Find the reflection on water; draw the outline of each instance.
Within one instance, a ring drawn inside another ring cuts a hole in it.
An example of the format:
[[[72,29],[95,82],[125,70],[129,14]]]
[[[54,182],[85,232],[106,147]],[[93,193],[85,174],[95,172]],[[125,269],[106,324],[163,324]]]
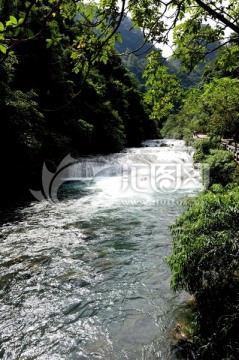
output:
[[[118,190],[117,175],[96,178],[90,183],[79,181],[65,183],[59,191],[60,204],[55,205],[47,202],[35,203],[17,210],[18,217],[5,222],[1,228],[0,287],[0,342],[1,346],[0,357],[4,359],[75,359],[133,360],[144,359],[173,359],[170,349],[171,338],[170,331],[183,315],[185,308],[185,294],[174,294],[170,289],[170,272],[164,258],[171,252],[171,246],[168,227],[182,210],[177,201],[193,193],[195,189],[190,188],[171,193],[146,193],[138,194],[131,191],[122,195]],[[170,147],[151,147],[154,143],[146,143],[147,147],[139,149],[129,149],[128,154],[117,155],[118,162],[124,162],[127,155],[136,159],[146,156],[160,159],[160,151],[167,155],[167,159],[191,155],[182,142],[169,143]]]

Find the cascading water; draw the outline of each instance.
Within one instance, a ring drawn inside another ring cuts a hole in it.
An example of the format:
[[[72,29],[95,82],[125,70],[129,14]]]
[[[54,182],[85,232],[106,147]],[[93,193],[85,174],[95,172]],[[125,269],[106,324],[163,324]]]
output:
[[[199,174],[192,165],[192,149],[185,146],[182,141],[152,140],[144,143],[142,148],[128,149],[125,153],[85,158],[78,161],[64,170],[57,193],[60,201],[54,204],[44,201],[15,210],[15,218],[4,222],[1,228],[0,291],[1,306],[0,317],[0,356],[4,359],[52,359],[82,360],[87,359],[121,360],[158,359],[174,359],[170,346],[172,340],[171,331],[177,321],[181,319],[185,310],[185,294],[174,294],[170,289],[170,272],[164,258],[172,251],[168,227],[183,210],[177,201],[198,192],[202,187]]]

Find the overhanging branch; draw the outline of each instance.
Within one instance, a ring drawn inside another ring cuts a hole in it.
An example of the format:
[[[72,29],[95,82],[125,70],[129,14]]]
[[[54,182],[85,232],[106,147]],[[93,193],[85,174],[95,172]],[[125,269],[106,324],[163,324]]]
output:
[[[225,18],[223,14],[218,12],[213,9],[207,4],[205,3],[201,0],[195,0],[196,3],[210,15],[215,18],[219,20],[228,27],[232,30],[238,34],[239,34],[239,27],[232,22],[226,18]]]

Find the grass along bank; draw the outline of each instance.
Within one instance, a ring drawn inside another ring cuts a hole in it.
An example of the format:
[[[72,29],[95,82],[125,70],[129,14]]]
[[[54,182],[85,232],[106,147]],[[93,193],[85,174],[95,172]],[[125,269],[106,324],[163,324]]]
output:
[[[237,176],[238,170],[232,155],[227,151],[221,149],[220,142],[216,139],[205,139],[195,143],[194,161],[202,163],[202,170],[210,169],[210,177],[208,189],[197,197],[188,201],[186,210],[171,227],[173,242],[173,251],[169,259],[169,263],[172,271],[172,286],[174,290],[186,290],[194,297],[195,301],[192,313],[194,333],[192,338],[194,343],[198,347],[196,358],[200,359],[235,360],[239,358],[239,340],[238,335],[239,321],[239,192]]]

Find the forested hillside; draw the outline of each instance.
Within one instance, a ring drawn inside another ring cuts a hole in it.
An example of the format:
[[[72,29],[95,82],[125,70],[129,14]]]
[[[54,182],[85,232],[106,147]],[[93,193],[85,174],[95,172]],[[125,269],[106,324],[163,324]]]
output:
[[[146,79],[143,78],[143,74],[145,69],[147,56],[151,51],[156,50],[155,46],[151,43],[146,41],[142,31],[139,29],[134,28],[133,22],[129,17],[125,17],[120,25],[119,29],[122,39],[116,43],[116,49],[121,56],[122,61],[126,68],[136,76],[136,77],[143,86],[145,85]]]
[[[145,38],[142,30],[135,28],[132,21],[128,16],[122,22],[119,28],[119,31],[122,37],[122,41],[118,41],[116,44],[116,49],[121,55],[122,61],[126,68],[132,72],[143,86],[145,92],[144,88],[146,80],[143,76],[147,61],[147,56],[153,51],[161,52],[160,48],[149,42]],[[186,89],[188,88],[197,86],[202,78],[203,72],[206,65],[217,57],[217,51],[213,52],[213,49],[220,45],[217,42],[215,43],[204,44],[208,50],[208,55],[194,69],[190,69],[187,74],[182,74],[181,69],[181,61],[175,56],[173,54],[167,58],[160,56],[160,63],[168,68],[169,74],[178,74],[181,80],[182,87]]]
[[[147,62],[147,56],[153,51],[158,51],[160,54],[161,52],[160,48],[155,47],[153,43],[147,42],[143,34],[142,30],[135,28],[132,21],[128,16],[122,22],[119,28],[122,37],[122,41],[118,41],[116,44],[116,49],[119,53],[121,57],[123,63],[128,70],[134,74],[139,81],[142,86],[143,91],[147,91],[145,89],[146,78],[143,76]],[[185,77],[181,75],[182,81],[182,86],[186,88],[191,87],[197,85],[201,78],[203,66],[199,66]],[[180,74],[180,70],[181,66],[180,60],[176,59],[171,56],[166,60],[161,54],[159,61],[162,65],[165,65],[168,69],[169,73],[174,74]]]
[[[83,70],[73,71],[75,65],[69,48],[71,39],[78,32],[82,30],[75,20],[66,22],[59,16],[58,27],[45,30],[50,38],[50,32],[54,30],[54,37],[63,36],[65,45],[46,46],[45,38],[40,37],[31,41],[21,42],[16,45],[14,54],[10,52],[8,57],[0,64],[1,80],[1,95],[0,102],[1,114],[0,143],[2,156],[2,170],[6,176],[2,178],[4,188],[8,198],[28,193],[28,188],[36,186],[36,181],[41,179],[40,172],[44,160],[53,166],[69,153],[73,156],[85,154],[117,152],[128,146],[139,146],[143,139],[158,137],[157,124],[149,119],[149,110],[145,104],[137,81],[132,74],[127,71],[121,63],[121,59],[112,51],[108,63],[96,62],[89,68],[87,76],[83,74]],[[15,15],[16,7],[2,0],[0,4],[1,21],[6,20],[10,14]],[[28,25],[32,32],[39,26],[38,17],[47,10],[39,6],[32,14]]]
[[[182,138],[189,140],[194,133],[206,133],[210,136],[214,136],[232,138],[238,142],[238,76],[239,72],[238,67],[238,61],[239,53],[237,45],[231,45],[224,48],[219,52],[218,57],[209,63],[204,69],[202,78],[197,87],[190,89],[186,92],[181,105],[178,111],[170,115],[164,125],[162,132],[163,136]]]
[[[149,42],[144,43],[142,30],[132,28],[133,23],[127,16],[121,24],[119,30],[122,36],[122,41],[117,43],[116,48],[119,53],[126,53],[141,48],[133,54],[126,56],[118,56],[112,47],[107,60],[90,60],[94,53],[89,47],[83,49],[85,54],[82,58],[72,52],[72,41],[79,32],[86,39],[91,35],[91,30],[82,28],[76,17],[66,21],[59,15],[56,23],[50,23],[44,30],[44,35],[25,41],[14,42],[14,54],[11,50],[5,55],[5,47],[1,48],[3,56],[0,67],[1,75],[1,150],[4,155],[2,166],[8,176],[3,178],[4,187],[14,197],[23,190],[25,196],[29,187],[33,187],[41,171],[41,164],[45,161],[53,166],[65,155],[70,153],[74,156],[86,154],[120,151],[126,146],[138,146],[143,139],[159,137],[157,117],[149,119],[152,103],[145,101],[135,76],[143,84],[148,80],[142,76],[146,65],[146,55],[156,48]],[[9,36],[13,35],[14,22],[20,10],[14,2],[10,4],[4,0],[0,4],[1,15],[0,20],[3,25],[11,15],[13,23],[8,25]],[[47,6],[33,8],[25,30],[31,36],[41,27],[40,18],[51,8]],[[170,74],[178,72],[178,63],[174,59],[166,62]],[[80,51],[86,44],[79,40],[75,47]],[[84,61],[90,64],[86,71]],[[12,156],[10,149],[15,149]],[[199,80],[197,76],[193,84]],[[62,44],[56,39],[62,39]],[[157,51],[162,61],[161,53]]]

